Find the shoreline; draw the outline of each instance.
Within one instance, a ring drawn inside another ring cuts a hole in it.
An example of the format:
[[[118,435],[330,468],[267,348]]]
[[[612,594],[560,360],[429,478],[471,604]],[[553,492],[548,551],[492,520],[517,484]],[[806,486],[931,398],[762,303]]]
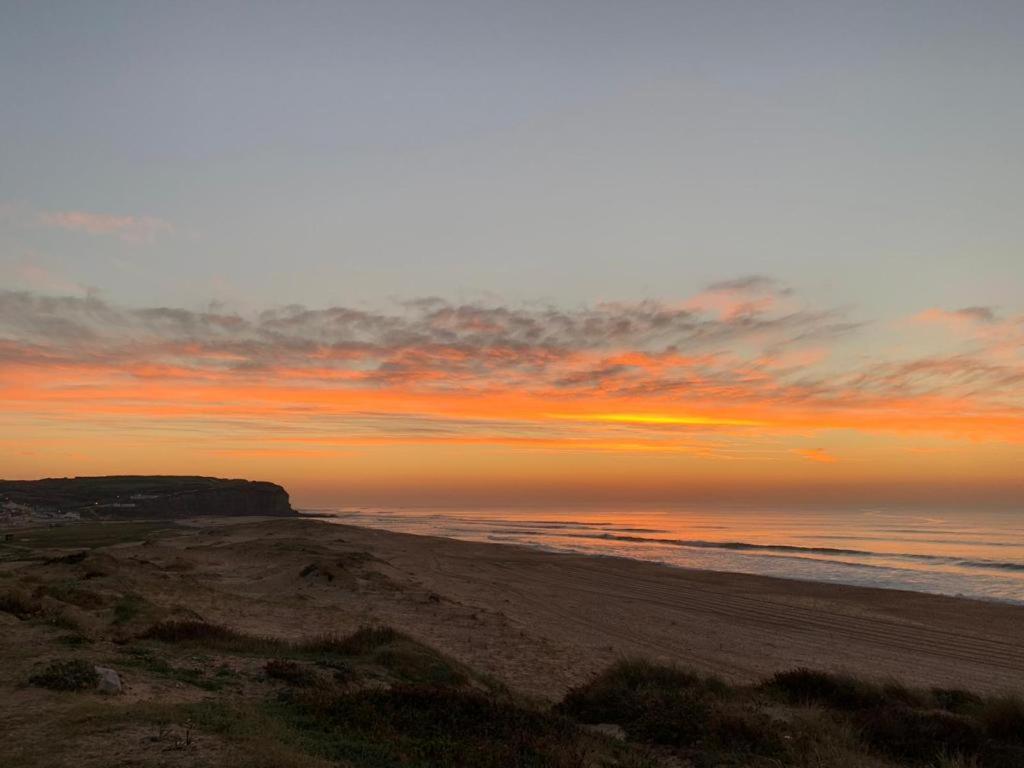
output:
[[[345,633],[367,625],[391,625],[527,695],[552,702],[618,660],[635,656],[689,668],[744,684],[797,667],[846,672],[880,681],[897,678],[909,686],[965,688],[985,694],[1024,689],[1024,606],[926,593],[689,568],[623,557],[547,551],[525,545],[457,540],[304,518],[203,518],[176,521],[158,536],[142,541],[133,533],[93,551],[109,561],[120,582],[169,609],[184,607],[205,619],[248,633],[294,640],[322,634]],[[67,537],[70,526],[60,531],[62,552],[79,547]],[[36,569],[40,565],[4,563],[3,569]]]
[[[302,519],[282,526],[330,525],[344,543],[378,559],[381,574],[392,580],[387,591],[361,609],[373,620],[402,627],[468,663],[501,677],[519,689],[546,697],[580,683],[614,660],[630,656],[644,656],[744,682],[799,666],[849,672],[876,679],[899,678],[914,685],[964,687],[985,691],[1024,690],[1024,606],[926,593],[685,568],[629,558],[546,551],[522,545],[469,541]],[[312,534],[320,541],[333,536]]]
[[[668,558],[645,557],[626,553],[608,553],[589,551],[583,548],[528,542],[494,541],[449,536],[442,533],[433,533],[396,530],[364,523],[349,523],[340,515],[321,513],[310,513],[299,510],[298,514],[301,518],[326,522],[337,525],[366,528],[400,534],[447,539],[463,542],[525,548],[529,550],[559,554],[568,554],[655,564],[688,571],[703,571],[725,574],[740,574],[769,579],[846,587],[853,587],[929,595],[1013,606],[1024,607],[1024,595],[1018,598],[925,589],[908,586],[890,586],[879,584],[866,584],[848,580],[819,578],[797,574],[782,574],[760,573],[753,569],[747,570],[708,567],[675,562]],[[841,561],[824,561],[830,565],[854,568],[877,567],[858,563],[849,563]],[[709,542],[723,545],[715,549],[729,550],[728,542]],[[674,540],[659,541],[651,539],[651,543],[675,544]],[[759,547],[762,545],[746,545],[752,547]]]

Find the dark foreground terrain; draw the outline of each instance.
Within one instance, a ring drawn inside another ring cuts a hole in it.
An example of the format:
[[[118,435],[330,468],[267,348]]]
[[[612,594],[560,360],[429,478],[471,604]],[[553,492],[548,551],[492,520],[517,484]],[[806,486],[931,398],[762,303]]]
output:
[[[494,674],[502,648],[491,646],[494,631],[533,654],[537,669],[550,663],[541,652],[558,647],[501,614],[427,589],[372,551],[354,544],[348,529],[304,521],[194,527],[152,522],[97,523],[22,531],[0,549],[0,766],[446,766],[582,768],[586,766],[834,766],[1018,767],[1024,765],[1024,702],[1010,692],[977,693],[949,685],[906,686],[897,681],[796,668],[742,681],[634,657],[571,669],[573,683],[566,688],[553,678],[546,695],[526,694]],[[429,639],[451,637],[443,632],[464,633],[478,653],[437,649]],[[409,617],[399,627],[381,625],[380,615]],[[696,625],[677,628],[681,637],[703,631]]]

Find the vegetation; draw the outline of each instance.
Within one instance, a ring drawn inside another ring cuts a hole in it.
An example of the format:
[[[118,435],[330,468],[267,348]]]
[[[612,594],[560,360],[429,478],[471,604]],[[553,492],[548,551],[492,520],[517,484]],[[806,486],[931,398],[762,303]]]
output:
[[[289,659],[271,659],[265,664],[264,669],[268,678],[286,683],[300,688],[320,686],[325,683],[323,676],[308,666]]]
[[[660,666],[641,660],[618,663],[589,684],[569,693],[557,710],[586,723],[614,723],[622,726],[630,739],[678,749],[695,759],[713,755],[717,759],[727,752],[739,757],[777,759],[784,756],[786,748],[780,729],[765,715],[721,681],[669,667]]]
[[[399,683],[441,686],[461,686],[474,679],[484,688],[497,688],[493,683],[473,674],[461,664],[389,627],[365,627],[348,636],[321,635],[299,642],[247,635],[216,624],[193,620],[159,622],[140,634],[141,639],[202,647],[228,653],[272,656],[271,664],[275,674],[268,675],[280,679],[288,674],[287,669],[298,670],[287,664],[301,661],[310,662],[330,672],[335,682],[345,682],[354,678],[354,666],[360,667],[363,673]]]
[[[729,686],[717,680],[643,661],[627,661],[617,664],[590,683],[570,692],[557,710],[586,723],[606,722],[621,725],[631,739],[668,747],[697,765],[819,765],[810,757],[831,754],[828,765],[862,764],[859,759],[891,760],[900,765],[977,765],[1001,768],[1024,765],[1024,702],[1016,697],[982,698],[966,692],[946,689],[916,690],[897,684],[878,684],[845,675],[802,669],[779,673],[758,686]],[[811,706],[824,715],[816,720],[802,716]]]
[[[180,728],[226,741],[241,764],[291,766],[337,765],[385,768],[432,766],[534,766],[538,768],[652,768],[669,765],[828,768],[967,768],[1024,766],[1024,702],[1012,696],[982,697],[955,689],[919,690],[803,668],[779,674],[757,685],[738,686],[685,670],[640,660],[624,660],[570,693],[553,708],[528,702],[401,632],[387,627],[365,627],[352,634],[293,641],[251,636],[224,626],[195,620],[157,622],[124,647],[116,666],[205,691],[210,698],[190,703],[128,707],[107,706],[97,717]],[[97,683],[91,662],[55,661],[29,678],[32,685],[63,691],[86,690]],[[617,725],[625,736],[623,741],[606,734]]]
[[[80,691],[94,688],[98,681],[98,675],[93,664],[81,659],[54,661],[29,678],[29,684],[58,691]]]
[[[179,532],[183,529],[175,523],[167,521],[147,522],[84,522],[55,526],[49,525],[18,530],[14,535],[13,544],[19,547],[36,549],[55,548],[65,548],[91,549],[131,541],[141,541]],[[55,563],[74,564],[83,560],[81,551],[50,559]]]
[[[220,691],[235,677],[232,671],[223,667],[213,669],[211,665],[193,662],[190,666],[177,666],[148,648],[131,647],[126,650],[124,658],[120,659],[117,665],[146,671],[160,678],[209,691]]]
[[[124,595],[115,603],[113,611],[113,624],[118,625],[127,624],[141,614],[149,605],[145,598],[133,593],[129,593]]]
[[[143,639],[151,639],[174,643],[191,642],[222,645],[227,644],[234,644],[243,639],[243,635],[222,626],[198,620],[159,621],[139,636]]]
[[[90,709],[91,696],[79,696],[60,727],[81,735],[153,728],[161,749],[194,750],[194,744],[217,745],[213,762],[192,753],[193,764],[293,767],[421,768],[447,766],[558,768],[654,768],[664,766],[771,768],[1007,768],[1024,766],[1024,701],[1014,696],[986,697],[955,688],[918,689],[817,670],[797,669],[779,673],[756,685],[733,685],[717,678],[643,660],[620,661],[552,706],[522,699],[503,686],[391,626],[369,626],[344,635],[326,634],[296,640],[259,636],[198,618],[185,609],[165,609],[135,591],[119,595],[86,579],[99,560],[79,552],[44,563],[54,577],[21,579],[0,593],[0,610],[26,621],[18,626],[77,658],[51,661],[19,674],[19,681],[58,692],[92,690],[98,683],[94,664],[119,669],[131,685],[141,681],[159,692],[169,683],[185,692],[172,703],[145,701],[127,705],[112,699]]]
[[[59,601],[85,609],[92,609],[102,607],[106,602],[103,596],[93,591],[80,586],[71,579],[48,585],[43,589],[45,594]]]
[[[478,766],[482,768],[503,768],[517,765],[574,768],[585,765],[586,755],[597,748],[579,726],[566,718],[524,706],[506,698],[473,690],[416,686],[400,686],[389,689],[374,688],[332,695],[316,693],[282,697],[270,710],[293,733],[317,734],[315,742],[306,742],[317,756],[364,766]]]
[[[22,620],[41,612],[42,607],[38,600],[19,590],[13,589],[0,592],[0,612],[8,613]]]

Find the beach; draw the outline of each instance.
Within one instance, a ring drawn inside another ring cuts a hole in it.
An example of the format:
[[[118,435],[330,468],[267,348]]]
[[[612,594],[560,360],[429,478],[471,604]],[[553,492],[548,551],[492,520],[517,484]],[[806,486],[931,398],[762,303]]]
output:
[[[844,670],[873,678],[896,677],[910,684],[953,686],[990,690],[1024,685],[1024,608],[901,591],[858,588],[738,574],[688,570],[624,559],[547,553],[514,546],[474,543],[346,528],[344,536],[384,560],[419,586],[443,597],[425,611],[403,605],[400,600],[382,605],[383,619],[400,624],[421,615],[417,629],[430,635],[431,641],[533,693],[558,695],[621,656],[640,655],[684,665],[741,682],[797,666]]]
[[[1024,689],[1024,607],[1006,603],[675,567],[625,558],[550,552],[524,546],[455,540],[305,519],[210,518],[179,521],[92,523],[13,530],[3,549],[0,618],[0,717],[8,733],[0,757],[12,765],[67,766],[146,765],[255,765],[318,768],[342,764],[294,755],[278,707],[304,685],[370,698],[384,684],[402,702],[401,680],[424,674],[453,674],[475,696],[487,689],[542,714],[621,660],[641,658],[748,687],[755,706],[766,706],[756,687],[775,673],[802,667],[849,674],[877,683],[900,682],[892,690],[954,688],[995,695]],[[75,663],[112,670],[119,677],[117,696],[40,690],[72,684],[65,676]],[[325,658],[323,648],[350,648],[363,627],[374,627],[386,649]],[[618,741],[597,740],[597,751],[624,749]],[[285,675],[299,687],[283,691],[273,675]],[[794,717],[814,717],[812,709],[791,712]],[[322,682],[331,669],[342,683]],[[365,677],[352,683],[351,664]],[[791,716],[769,708],[768,719]],[[789,727],[783,718],[767,730]],[[650,765],[679,765],[659,758]],[[59,677],[46,683],[45,669]]]
[[[186,605],[204,618],[258,634],[293,637],[351,630],[368,623],[393,625],[528,694],[554,700],[619,658],[642,655],[742,682],[799,666],[846,671],[875,679],[896,678],[916,686],[959,686],[986,692],[1024,688],[1024,607],[903,591],[861,588],[738,574],[684,569],[620,558],[554,553],[516,546],[469,542],[303,520],[249,522],[200,520],[184,533],[111,550],[136,588],[168,605]]]

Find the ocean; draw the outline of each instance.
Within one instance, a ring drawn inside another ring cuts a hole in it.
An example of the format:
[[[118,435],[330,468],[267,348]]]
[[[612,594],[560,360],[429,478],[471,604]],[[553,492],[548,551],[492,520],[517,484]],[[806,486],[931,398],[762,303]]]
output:
[[[616,508],[598,509],[512,509],[490,510],[416,509],[304,510],[340,523],[474,541],[524,545],[546,550],[632,558],[676,566],[943,594],[1024,604],[1024,511],[892,511],[876,509],[829,511],[716,508]]]

